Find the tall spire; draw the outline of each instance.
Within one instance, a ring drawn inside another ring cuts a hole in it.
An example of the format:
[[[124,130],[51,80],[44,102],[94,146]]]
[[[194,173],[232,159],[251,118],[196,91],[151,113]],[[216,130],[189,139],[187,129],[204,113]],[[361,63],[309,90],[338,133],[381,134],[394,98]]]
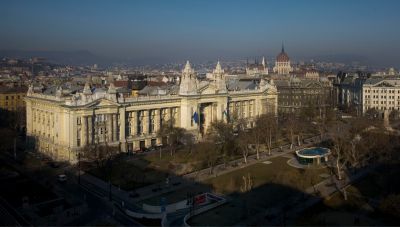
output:
[[[284,44],[282,40],[282,49],[281,51],[283,54],[284,50]]]
[[[186,64],[184,68],[183,72],[187,73],[191,73],[192,71],[192,69],[189,61],[187,60]]]
[[[221,66],[219,60],[218,61],[214,72],[217,73],[223,73],[222,67]]]

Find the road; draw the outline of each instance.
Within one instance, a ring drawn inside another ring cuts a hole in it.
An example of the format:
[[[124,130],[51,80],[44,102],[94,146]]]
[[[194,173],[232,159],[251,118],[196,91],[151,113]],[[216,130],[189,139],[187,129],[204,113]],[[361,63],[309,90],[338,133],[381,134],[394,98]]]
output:
[[[1,162],[9,164],[19,172],[31,179],[53,190],[59,197],[63,197],[68,201],[78,201],[82,204],[86,204],[87,209],[79,209],[79,218],[65,225],[96,225],[98,220],[115,225],[137,226],[141,226],[141,225],[126,215],[116,210],[114,204],[108,201],[108,197],[99,195],[99,193],[86,187],[79,185],[77,177],[69,173],[73,167],[69,166],[56,168],[52,168],[43,161],[42,164],[39,168],[41,173],[40,176],[35,175],[34,169],[29,169],[7,156],[3,155],[1,157]],[[56,176],[61,173],[67,173],[68,177],[67,181],[62,183],[58,182]],[[14,221],[10,219],[10,212],[4,212],[4,209],[0,209],[1,216],[8,219],[7,223],[11,224]],[[28,158],[34,158],[41,159],[40,155],[36,155]],[[18,217],[16,214],[11,216],[17,216],[16,221]],[[9,211],[11,209],[5,209]]]

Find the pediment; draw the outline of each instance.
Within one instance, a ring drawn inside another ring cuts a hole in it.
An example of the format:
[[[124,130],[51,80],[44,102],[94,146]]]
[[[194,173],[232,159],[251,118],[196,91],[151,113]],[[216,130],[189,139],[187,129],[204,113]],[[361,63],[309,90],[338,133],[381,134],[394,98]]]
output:
[[[117,102],[103,98],[102,99],[94,101],[94,102],[88,104],[88,107],[115,107],[119,106]]]
[[[374,86],[376,87],[395,87],[395,86],[389,83],[384,81],[384,82],[379,83]]]
[[[205,86],[200,89],[199,88],[199,93],[202,94],[215,94],[217,90],[215,86],[213,84],[209,84]]]

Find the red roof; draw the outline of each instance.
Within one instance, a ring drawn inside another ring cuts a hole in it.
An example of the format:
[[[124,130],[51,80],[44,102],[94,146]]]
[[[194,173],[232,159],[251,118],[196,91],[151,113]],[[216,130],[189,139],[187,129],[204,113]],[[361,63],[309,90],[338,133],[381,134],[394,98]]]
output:
[[[114,85],[117,87],[128,87],[129,85],[129,81],[125,80],[116,80],[118,81],[114,81]]]
[[[163,86],[167,84],[161,81],[148,81],[147,84],[149,86]]]

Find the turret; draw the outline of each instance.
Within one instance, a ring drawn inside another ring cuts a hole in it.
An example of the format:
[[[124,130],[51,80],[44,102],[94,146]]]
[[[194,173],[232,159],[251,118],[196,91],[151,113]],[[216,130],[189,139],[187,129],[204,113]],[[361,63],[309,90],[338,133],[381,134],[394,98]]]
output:
[[[213,72],[213,77],[215,85],[216,88],[218,93],[225,93],[227,92],[227,88],[225,79],[225,75],[224,71],[221,66],[219,61],[218,61],[215,69]]]
[[[28,96],[34,93],[34,90],[32,82],[30,85],[29,83],[27,94]]]
[[[114,79],[111,74],[108,79],[109,85],[107,92],[108,96],[109,99],[112,100],[117,101],[117,93],[114,83]]]
[[[195,73],[190,64],[189,61],[187,61],[185,66],[183,70],[182,69],[182,74],[180,84],[179,94],[182,95],[196,95],[197,93],[197,81]]]
[[[83,94],[86,95],[91,95],[92,93],[89,83],[89,81],[86,81],[83,91]]]
[[[58,86],[56,90],[56,96],[57,98],[61,98],[63,94],[63,91],[62,86]]]

